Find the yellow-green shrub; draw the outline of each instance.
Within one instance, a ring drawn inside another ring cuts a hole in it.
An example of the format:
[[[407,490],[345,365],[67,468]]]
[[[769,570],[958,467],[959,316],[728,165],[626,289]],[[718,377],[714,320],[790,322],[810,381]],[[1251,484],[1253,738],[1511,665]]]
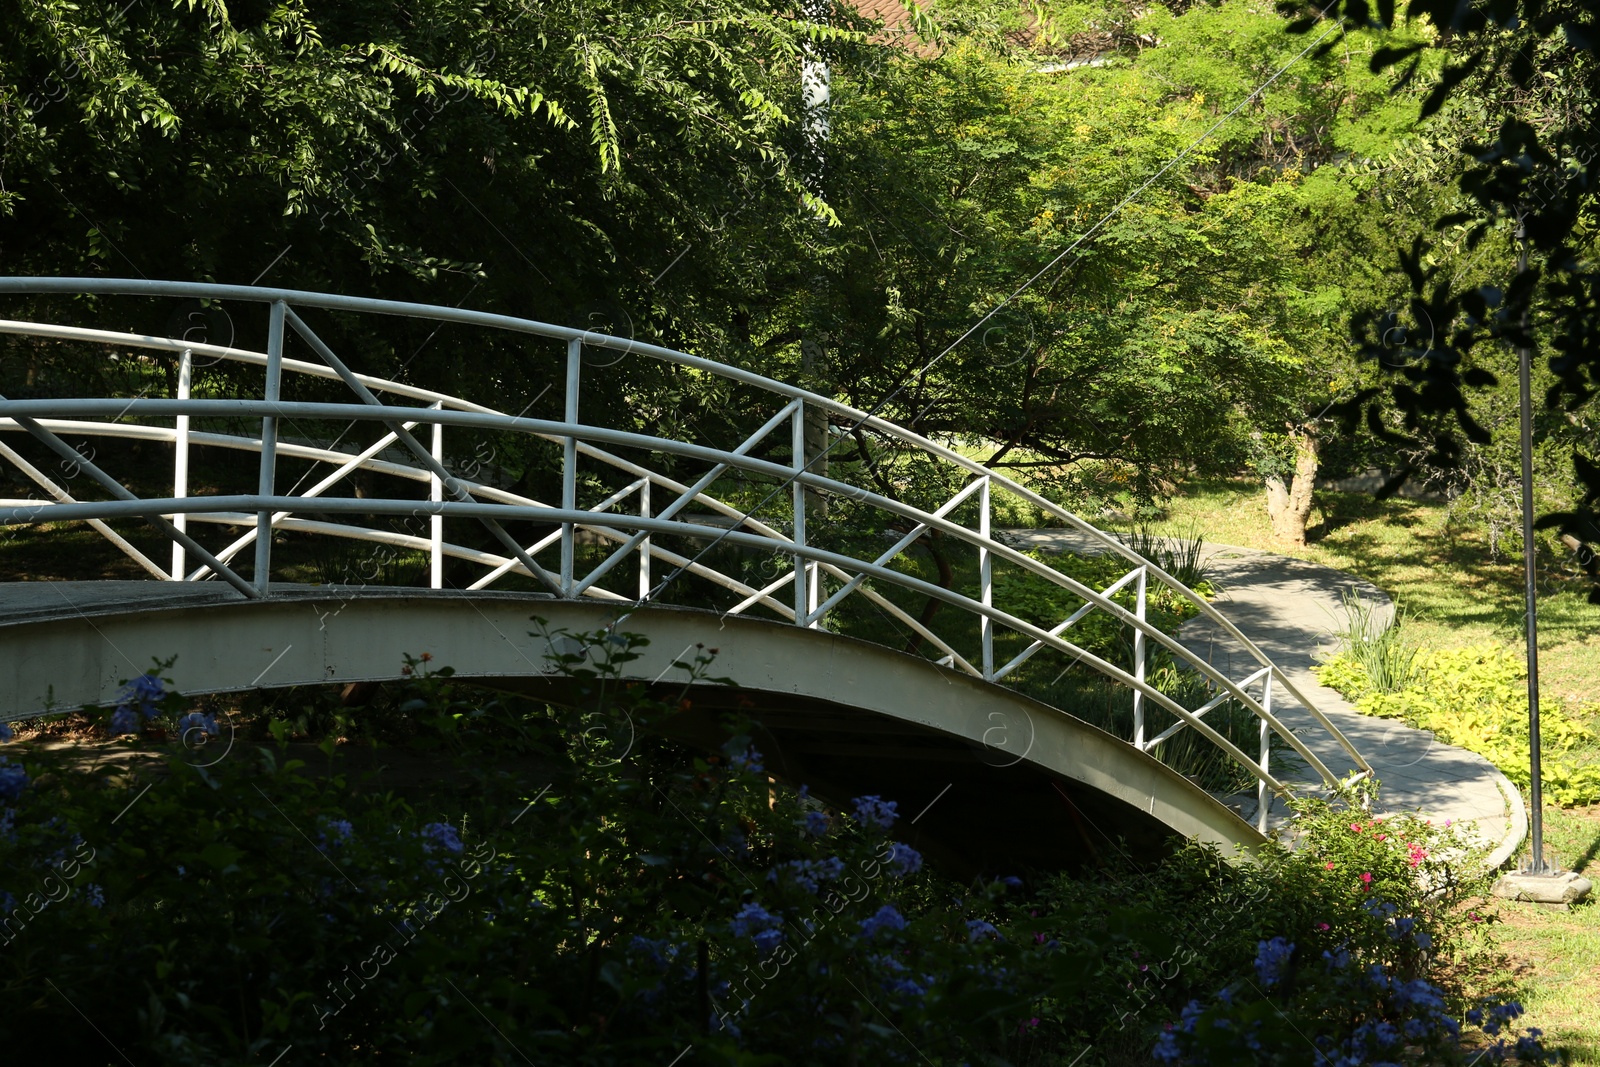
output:
[[[1431,733],[1440,741],[1466,748],[1486,757],[1523,789],[1530,785],[1526,675],[1521,655],[1494,642],[1457,649],[1421,650],[1417,655],[1418,680],[1399,693],[1372,693],[1361,665],[1342,653],[1316,669],[1320,681],[1354,701],[1363,713],[1398,719]],[[1600,742],[1594,709],[1588,706],[1569,707],[1545,697],[1540,703],[1542,776],[1545,795],[1563,808],[1600,801]]]

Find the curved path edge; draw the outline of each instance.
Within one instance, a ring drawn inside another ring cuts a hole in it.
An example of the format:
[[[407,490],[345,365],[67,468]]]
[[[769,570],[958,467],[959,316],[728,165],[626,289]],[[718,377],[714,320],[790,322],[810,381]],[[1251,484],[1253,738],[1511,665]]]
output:
[[[1393,601],[1375,585],[1345,571],[1261,550],[1207,542],[1201,552],[1211,577],[1220,590],[1214,603],[1221,612],[1280,667],[1351,740],[1372,766],[1381,784],[1379,804],[1386,811],[1418,811],[1430,818],[1468,826],[1467,836],[1490,850],[1486,865],[1498,870],[1514,856],[1527,835],[1527,813],[1518,788],[1484,756],[1437,740],[1432,734],[1393,720],[1363,714],[1337,692],[1321,685],[1311,668],[1337,645],[1332,631],[1342,616],[1342,597],[1347,594],[1362,598],[1383,616],[1392,616]],[[1204,618],[1187,622],[1179,633],[1183,644],[1224,670],[1245,651]],[[1292,707],[1279,716],[1336,774],[1345,775],[1355,766],[1331,744],[1303,710]],[[1072,531],[1061,529],[1004,530],[1016,546],[1096,554],[1096,545]],[[1227,798],[1228,805],[1253,824],[1257,812],[1254,793]],[[1289,773],[1287,778],[1304,793],[1323,793],[1322,783],[1310,775]],[[1268,827],[1283,827],[1288,813],[1280,801],[1269,810]]]

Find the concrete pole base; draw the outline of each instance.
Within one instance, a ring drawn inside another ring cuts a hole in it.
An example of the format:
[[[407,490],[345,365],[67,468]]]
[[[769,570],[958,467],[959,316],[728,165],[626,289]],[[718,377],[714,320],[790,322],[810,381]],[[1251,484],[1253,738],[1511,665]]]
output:
[[[1560,910],[1568,910],[1571,906],[1584,900],[1593,888],[1589,879],[1570,871],[1550,874],[1536,874],[1521,872],[1507,874],[1498,879],[1492,888],[1495,895],[1512,900],[1538,903]]]

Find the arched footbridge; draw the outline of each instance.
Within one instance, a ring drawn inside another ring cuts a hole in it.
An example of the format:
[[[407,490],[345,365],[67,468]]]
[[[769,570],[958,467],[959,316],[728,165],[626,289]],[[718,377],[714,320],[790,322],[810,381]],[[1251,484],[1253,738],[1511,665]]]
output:
[[[676,663],[696,644],[719,650],[714,672],[738,684],[695,683],[693,710],[672,727],[688,740],[714,744],[718,708],[745,707],[761,724],[768,769],[833,800],[868,792],[898,800],[916,844],[969,867],[1076,863],[1120,837],[1137,850],[1177,833],[1233,851],[1263,838],[1201,780],[1169,765],[1177,743],[1206,746],[1261,799],[1286,792],[1281,757],[1302,761],[1330,786],[1334,774],[1273,712],[1301,705],[1362,772],[1370,767],[1313,703],[1200,595],[1114,537],[960,451],[825,396],[736,367],[621,336],[469,310],[280,289],[133,280],[3,278],[0,293],[14,317],[0,321],[0,460],[14,489],[0,489],[0,563],[69,536],[95,580],[0,583],[0,720],[112,701],[121,681],[176,653],[170,675],[188,695],[397,678],[404,653],[423,654],[491,687],[549,695],[561,687],[551,670],[551,635],[618,628],[650,639],[625,676],[663,687],[690,683]],[[1021,507],[1097,540],[1117,565],[1097,579],[1003,543],[990,527],[1000,509]],[[1254,662],[1229,676],[1168,633],[1173,605],[1209,618],[1247,649]],[[492,404],[433,390],[405,379],[411,339],[461,360]],[[516,361],[517,385],[498,387],[495,362]],[[1117,712],[1091,726],[1083,700]]]

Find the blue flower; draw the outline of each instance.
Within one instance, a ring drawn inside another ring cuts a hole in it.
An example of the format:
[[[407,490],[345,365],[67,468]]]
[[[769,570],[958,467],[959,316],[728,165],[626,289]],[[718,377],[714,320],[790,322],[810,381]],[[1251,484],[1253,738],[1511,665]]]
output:
[[[138,727],[135,711],[125,705],[117,708],[110,719],[109,732],[111,736],[137,732]]]
[[[1396,914],[1398,907],[1394,903],[1376,898],[1372,898],[1363,904],[1364,909],[1375,918],[1388,919]]]
[[[0,799],[13,800],[19,798],[29,782],[29,778],[22,766],[6,760],[0,760]]]
[[[447,823],[438,822],[428,824],[421,830],[421,835],[424,839],[424,850],[431,853],[441,848],[452,853],[461,853],[464,847],[455,828]]]
[[[921,854],[909,846],[895,841],[892,847],[892,851],[889,861],[890,873],[897,877],[902,877],[915,873],[923,867],[923,858]]]
[[[829,857],[822,860],[794,860],[789,862],[787,866],[792,871],[795,882],[813,894],[818,892],[821,882],[837,879],[844,873],[844,862],[837,857]],[[768,873],[768,881],[776,881],[777,868]]]
[[[645,954],[658,971],[665,972],[671,964],[678,959],[682,946],[668,939],[648,939],[637,935],[632,938],[628,950]]]
[[[1019,877],[1013,876],[1007,876],[1000,879],[1001,884],[1008,888],[1016,889],[1023,887],[1023,881]]]
[[[104,904],[104,894],[102,889],[96,884],[90,883],[84,886],[84,892],[87,902],[93,907],[97,908],[102,908]]]
[[[1477,1008],[1471,1008],[1465,1014],[1466,1020],[1473,1025],[1481,1025],[1483,1018],[1483,1013],[1481,1009]]]
[[[15,909],[16,905],[16,901],[13,895],[8,892],[0,891],[0,913],[9,913]]]
[[[213,715],[191,711],[180,719],[177,725],[179,738],[187,742],[197,742],[199,738],[191,738],[191,734],[199,732],[207,736],[217,736],[219,730]]]
[[[728,764],[733,770],[755,774],[761,774],[764,770],[761,753],[752,745],[748,745],[743,751],[734,751],[731,747],[723,749],[728,758]]]
[[[11,728],[8,723],[0,722],[0,743],[11,741],[14,736],[14,732]]]
[[[1516,1045],[1516,1053],[1519,1060],[1524,1063],[1537,1063],[1549,1061],[1554,1061],[1555,1057],[1545,1051],[1539,1039],[1542,1035],[1542,1030],[1535,1028],[1529,1028],[1524,1036],[1518,1038]]]
[[[1399,1006],[1442,1012],[1445,1008],[1442,990],[1423,979],[1418,978],[1404,983],[1394,982],[1394,996]]]
[[[966,923],[969,933],[969,942],[974,942],[984,939],[991,939],[998,940],[1002,937],[993,925],[985,921],[977,919],[969,919]]]
[[[907,921],[893,905],[884,905],[872,916],[861,923],[860,936],[864,939],[869,939],[882,929],[898,931],[906,929]]]
[[[1411,933],[1415,923],[1414,917],[1400,917],[1394,919],[1389,923],[1387,931],[1390,938],[1397,941]]]
[[[815,837],[820,837],[826,834],[830,823],[830,819],[826,812],[818,810],[810,810],[804,814],[804,828],[807,833]]]
[[[1432,946],[1431,936],[1426,931],[1418,930],[1414,936],[1414,940],[1418,947],[1426,951],[1431,950]]]
[[[1191,999],[1181,1011],[1180,1020],[1180,1029],[1186,1033],[1192,1033],[1199,1019],[1203,1014],[1203,1008],[1198,1000]]]
[[[731,932],[738,937],[750,937],[764,956],[773,950],[783,941],[782,918],[767,912],[759,903],[751,902],[745,905],[730,922]]]
[[[1183,1055],[1174,1032],[1169,1028],[1161,1033],[1152,1052],[1152,1056],[1157,1062],[1165,1064],[1177,1064],[1182,1061]]]
[[[155,717],[157,713],[157,706],[167,695],[163,682],[158,676],[146,672],[125,683],[119,695],[119,707],[131,710],[135,704],[147,719]]]
[[[1258,952],[1254,965],[1258,976],[1263,985],[1270,988],[1283,978],[1285,969],[1295,948],[1295,944],[1280,936],[1267,941],[1258,941]]]
[[[897,810],[897,803],[893,801],[883,801],[877,794],[855,798],[853,802],[856,821],[864,825],[874,826],[886,830],[890,828],[898,817]]]
[[[1327,961],[1329,970],[1341,970],[1349,964],[1350,956],[1347,950],[1342,946],[1335,952],[1323,950],[1322,957]]]

